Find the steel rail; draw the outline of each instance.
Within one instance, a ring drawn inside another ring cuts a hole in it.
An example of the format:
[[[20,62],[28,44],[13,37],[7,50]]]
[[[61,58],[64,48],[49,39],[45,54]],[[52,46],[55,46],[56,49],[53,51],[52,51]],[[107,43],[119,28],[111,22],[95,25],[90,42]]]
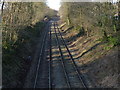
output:
[[[87,88],[87,85],[86,85],[84,80],[83,79],[82,75],[79,71],[78,67],[75,62],[71,53],[68,47],[67,46],[67,45],[59,29],[57,24],[56,22],[57,28],[57,29],[63,42],[63,43],[65,46],[69,54],[69,56],[70,56],[76,71],[80,81],[81,81],[82,84],[84,88]]]
[[[59,40],[56,32],[55,24],[54,22],[54,27],[56,38],[57,46],[58,46],[61,57],[61,61],[63,69],[65,75],[66,81],[68,88],[71,88],[70,81],[68,77],[69,77],[65,68],[64,59],[63,54],[61,49]]]
[[[42,53],[43,55],[43,50],[45,45],[45,41],[47,34],[48,30],[47,32],[47,29],[44,35],[42,40],[42,44],[40,52],[39,58],[37,66],[37,70],[35,76],[34,84],[33,88],[36,88],[37,81],[39,70],[40,65],[41,61]]]
[[[52,55],[52,47],[51,42],[52,44],[51,32],[51,27],[50,29],[49,36],[50,40],[50,44],[49,51],[50,49],[49,54],[50,54],[49,67],[49,88],[51,89],[52,88],[51,75],[51,67]]]

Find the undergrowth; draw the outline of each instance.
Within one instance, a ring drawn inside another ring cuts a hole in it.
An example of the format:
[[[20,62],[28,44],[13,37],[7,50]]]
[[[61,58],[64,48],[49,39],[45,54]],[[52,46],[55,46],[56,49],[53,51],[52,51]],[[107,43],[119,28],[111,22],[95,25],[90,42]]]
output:
[[[2,41],[2,52],[3,52],[2,56],[3,70],[2,75],[3,73],[3,87],[21,87],[23,81],[25,77],[21,78],[20,79],[21,75],[25,76],[23,75],[22,71],[23,72],[25,73],[25,69],[24,71],[23,68],[25,65],[25,59],[28,58],[26,57],[32,53],[32,52],[26,48],[29,43],[30,47],[29,45],[30,48],[28,48],[32,50],[34,46],[32,45],[37,43],[34,39],[39,36],[40,36],[40,33],[43,28],[45,24],[46,23],[41,22],[37,23],[37,24],[33,26],[29,26],[19,32],[18,37],[18,38],[13,44],[13,41],[6,41],[8,40]],[[21,72],[22,74],[20,74]]]
[[[108,50],[116,46],[119,46],[120,44],[120,36],[118,35],[114,35],[116,36],[108,36],[107,39],[103,37],[104,38],[102,38],[97,41],[105,42],[106,44],[107,45],[103,48],[107,50]]]

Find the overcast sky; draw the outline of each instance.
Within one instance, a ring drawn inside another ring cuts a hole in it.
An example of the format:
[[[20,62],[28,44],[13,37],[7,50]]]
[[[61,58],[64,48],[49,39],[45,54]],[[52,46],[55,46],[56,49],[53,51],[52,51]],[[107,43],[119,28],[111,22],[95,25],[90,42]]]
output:
[[[90,1],[97,2],[104,2],[111,1],[115,2],[120,1],[120,0],[47,0],[47,5],[51,8],[57,10],[59,10],[60,6],[60,2],[63,1],[68,1],[66,2],[70,1],[81,2],[79,1],[85,2],[83,1],[88,1],[92,2]]]
[[[59,10],[60,6],[60,1],[62,0],[47,0],[47,5],[51,8],[57,10]]]

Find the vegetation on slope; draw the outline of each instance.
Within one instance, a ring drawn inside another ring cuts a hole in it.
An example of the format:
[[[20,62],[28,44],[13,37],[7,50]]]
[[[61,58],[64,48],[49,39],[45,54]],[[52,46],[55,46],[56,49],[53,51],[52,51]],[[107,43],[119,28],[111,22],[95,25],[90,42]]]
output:
[[[1,21],[2,29],[2,54],[3,78],[3,87],[22,87],[26,73],[27,73],[26,68],[30,67],[25,63],[28,57],[32,55],[34,50],[35,44],[37,44],[36,39],[40,36],[40,32],[44,30],[43,29],[46,23],[43,19],[47,16],[50,17],[54,15],[55,15],[55,11],[49,8],[48,8],[46,4],[42,2],[38,3],[28,2],[27,3],[21,2],[7,2],[9,3],[4,3],[4,7],[2,15],[2,23]]]
[[[118,3],[114,4],[109,2],[103,3],[82,3],[84,2],[78,3],[74,3],[70,2],[72,3],[62,3],[62,5],[59,13],[63,23],[64,21],[65,23],[60,27],[64,30],[60,31],[63,32],[64,37],[68,43],[68,44],[70,47],[72,55],[73,55],[77,65],[80,67],[81,72],[83,75],[87,80],[86,81],[89,87],[103,87],[107,88],[110,87],[114,88],[119,87],[119,76],[120,74],[118,68],[119,63],[118,56],[118,48],[120,44],[120,28],[119,17],[118,6],[120,3]],[[93,85],[89,84],[90,81]]]
[[[119,25],[118,12],[118,3],[114,4],[110,3],[111,2],[101,3],[83,3],[77,3],[73,2],[75,3],[63,3],[61,7],[60,12],[59,12],[61,17],[64,22],[67,22],[67,25],[71,27],[72,26],[74,26],[74,29],[78,31],[80,35],[86,35],[87,37],[92,36],[98,36],[98,38],[103,38],[101,39],[107,41],[115,46],[120,44],[118,38],[119,40],[119,36],[118,33],[120,29]]]

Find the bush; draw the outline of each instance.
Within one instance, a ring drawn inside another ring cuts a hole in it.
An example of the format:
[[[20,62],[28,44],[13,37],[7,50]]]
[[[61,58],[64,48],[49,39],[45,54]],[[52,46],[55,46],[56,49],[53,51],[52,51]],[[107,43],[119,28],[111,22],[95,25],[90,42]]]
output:
[[[108,37],[108,43],[111,45],[116,46],[120,45],[119,36],[115,37],[112,36]]]

